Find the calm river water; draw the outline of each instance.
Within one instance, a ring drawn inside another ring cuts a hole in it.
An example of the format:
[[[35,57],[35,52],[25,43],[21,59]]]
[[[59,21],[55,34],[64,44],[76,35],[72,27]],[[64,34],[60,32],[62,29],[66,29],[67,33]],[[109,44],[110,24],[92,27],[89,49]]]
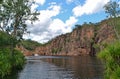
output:
[[[27,57],[26,65],[25,65],[24,69],[17,74],[15,74],[10,78],[9,76],[9,79],[103,79],[103,66],[101,62],[96,57],[84,56],[73,57],[71,56],[38,56],[34,57],[36,56],[30,56],[32,57]]]

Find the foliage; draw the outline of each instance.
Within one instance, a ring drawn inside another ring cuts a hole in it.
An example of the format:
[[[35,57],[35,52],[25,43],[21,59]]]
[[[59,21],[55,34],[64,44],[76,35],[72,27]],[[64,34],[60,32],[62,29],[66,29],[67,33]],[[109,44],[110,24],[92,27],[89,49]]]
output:
[[[8,33],[13,36],[17,38],[17,39],[21,39],[23,34],[25,33],[27,29],[26,30],[26,26],[27,28],[26,21],[30,20],[28,21],[33,21],[37,20],[37,17],[36,17],[39,13],[36,12],[38,11],[31,11],[30,6],[31,8],[31,6],[34,2],[33,0],[29,1],[30,0],[3,0],[2,6],[0,8],[0,25],[1,23],[0,28],[1,30]]]
[[[52,48],[52,53],[55,54],[56,54],[62,51],[62,47],[58,47],[60,48]]]
[[[11,73],[13,67],[18,68],[22,67],[22,66],[24,62],[24,57],[21,52],[20,52],[16,50],[15,51],[15,47],[18,42],[18,40],[22,39],[23,34],[27,32],[26,26],[27,28],[26,21],[28,21],[28,20],[32,22],[38,19],[37,18],[36,16],[40,13],[36,13],[38,12],[36,10],[32,11],[31,10],[31,5],[34,4],[34,0],[0,0],[0,31],[3,31],[1,32],[0,33],[0,76],[2,76],[2,77],[6,75],[10,74],[10,71]]]
[[[23,65],[25,60],[24,61],[24,57],[23,54],[19,51],[14,49],[14,51],[13,49],[14,54],[15,55],[11,56],[11,42],[12,40],[15,45],[17,42],[18,42],[16,38],[12,38],[11,35],[8,34],[0,31],[0,78],[5,76],[11,74],[12,70],[16,68],[18,68],[16,69],[22,68]],[[15,46],[14,47],[15,49]]]
[[[13,67],[19,68],[18,69],[23,67],[23,66],[25,62],[25,60],[23,54],[19,51],[15,49],[14,51],[14,55],[12,59],[13,61],[12,60],[13,64],[14,62]]]
[[[56,54],[58,51],[58,49],[57,48],[53,48],[52,51],[52,53]]]
[[[10,52],[10,49],[6,48],[3,49],[0,49],[0,78],[5,76],[6,75],[10,75],[12,70],[13,69],[17,68],[18,69],[22,68],[24,63],[24,57],[20,51],[14,50],[14,54],[15,53],[12,59],[11,56],[9,52]]]
[[[12,68],[10,58],[10,53],[9,55],[10,50],[8,49],[3,49],[1,50],[0,51],[0,74],[2,77],[6,75],[10,74],[11,68]]]
[[[23,47],[24,47],[29,50],[34,50],[36,47],[44,45],[42,44],[41,44],[35,41],[29,40],[24,40],[22,41],[21,42]]]
[[[98,57],[99,57],[105,61],[105,68],[106,66],[105,75],[105,79],[120,79],[120,42],[116,42],[108,46],[103,50],[99,53]],[[119,33],[120,31],[118,29],[120,28],[119,24],[120,26],[120,22],[118,21],[120,21],[118,16],[120,15],[120,6],[117,2],[113,2],[112,1],[108,2],[105,6],[104,5],[105,11],[108,15],[110,17],[109,22],[110,26],[112,26],[114,30],[116,36],[119,40],[120,41]]]
[[[18,42],[14,42],[17,40],[21,40],[23,35],[23,34],[27,33],[27,31],[26,26],[27,28],[26,21],[34,22],[33,21],[37,20],[37,15],[39,15],[36,10],[32,11],[31,12],[31,7],[34,3],[34,0],[2,0],[0,6],[0,30],[10,35],[10,37],[9,37],[10,39],[7,39],[11,42],[10,49],[11,47],[11,52],[12,56],[14,54],[13,49],[14,51],[14,48]]]
[[[0,31],[0,48],[9,47],[10,47],[13,42],[14,44],[14,48],[15,46],[19,41],[17,41],[17,39],[13,37],[10,37],[12,36],[4,32]]]
[[[116,37],[120,40],[119,34],[116,27],[117,27],[116,23],[117,19],[116,19],[120,14],[120,4],[115,1],[111,1],[107,3],[104,7],[105,11],[108,15],[110,18],[114,18],[111,22],[110,20],[110,25],[113,27]]]
[[[105,79],[120,79],[120,42],[115,42],[115,43],[108,45],[105,49],[101,51],[98,55],[99,58],[103,59],[104,62],[105,60]]]
[[[118,18],[112,18],[109,22],[115,21],[115,26],[116,30],[118,33],[119,36],[120,34],[120,17],[116,17]]]
[[[105,11],[109,16],[110,17],[115,17],[119,16],[120,12],[120,8],[118,3],[114,1],[114,2],[111,1],[107,3],[104,7]]]

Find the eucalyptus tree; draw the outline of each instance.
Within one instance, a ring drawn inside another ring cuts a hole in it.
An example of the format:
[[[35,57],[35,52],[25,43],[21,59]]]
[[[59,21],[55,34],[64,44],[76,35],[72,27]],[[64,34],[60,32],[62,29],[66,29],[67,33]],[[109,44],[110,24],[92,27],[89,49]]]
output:
[[[109,17],[113,17],[114,18],[118,16],[119,16],[120,12],[120,7],[119,3],[118,3],[114,1],[114,2],[111,1],[107,3],[104,7],[105,11],[108,15]]]
[[[113,18],[113,21],[111,21],[111,26],[113,26],[115,33],[118,39],[120,40],[120,37],[119,37],[116,27],[118,26],[116,25],[117,21],[116,19],[119,15],[120,17],[120,4],[118,2],[112,1],[114,2],[111,1],[109,2],[104,6],[105,11],[106,15],[107,13],[109,18]]]
[[[1,29],[6,32],[15,37],[17,37],[21,38],[24,33],[25,33],[27,29],[25,28],[27,27],[26,22],[28,20],[33,21],[37,20],[37,17],[36,16],[38,15],[37,11],[32,12],[30,7],[31,7],[32,4],[34,4],[34,1],[30,0],[3,0],[2,6],[0,10],[1,10],[1,18],[0,16],[1,21],[0,21],[2,25],[1,24]]]
[[[27,32],[26,26],[27,27],[26,21],[28,21],[28,20],[32,22],[36,20],[37,20],[37,15],[38,15],[40,14],[36,11],[38,10],[31,11],[31,7],[34,3],[35,4],[34,0],[2,0],[0,3],[1,3],[0,6],[0,30],[5,32],[9,34],[10,35],[11,35],[11,40],[10,38],[11,42],[12,51],[13,49],[16,44],[16,43],[13,42],[16,41],[12,39],[12,38],[16,38],[17,40],[22,39],[23,34],[26,32]]]

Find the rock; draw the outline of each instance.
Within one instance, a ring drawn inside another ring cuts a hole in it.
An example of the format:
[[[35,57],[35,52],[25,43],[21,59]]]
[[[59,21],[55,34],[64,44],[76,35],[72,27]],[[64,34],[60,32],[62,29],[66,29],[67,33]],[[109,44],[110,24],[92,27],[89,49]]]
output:
[[[109,26],[106,24],[102,24],[104,25],[100,25],[98,30],[95,30],[97,26],[82,26],[81,28],[81,26],[73,30],[73,32],[58,36],[52,40],[51,41],[50,43],[45,46],[37,47],[35,51],[37,53],[41,55],[73,55],[75,56],[78,55],[76,56],[81,55],[90,55],[88,54],[92,55],[96,54],[96,48],[94,46],[95,44],[98,45],[104,41],[109,42],[113,40],[114,40],[115,36],[114,38],[114,33],[112,29],[113,28]]]
[[[37,47],[33,52],[32,50],[32,52],[25,49],[21,47],[20,46],[20,50],[22,50],[23,51],[25,55],[31,55],[35,54],[42,55],[68,55],[72,56],[71,55],[75,56],[84,55],[94,55],[99,51],[103,49],[105,47],[101,44],[106,43],[108,43],[113,41],[114,39],[115,41],[115,35],[112,27],[110,26],[105,22],[102,22],[104,23],[91,25],[90,24],[86,25],[80,26],[76,28],[70,33],[65,34],[58,36],[50,41],[50,42],[45,45]]]

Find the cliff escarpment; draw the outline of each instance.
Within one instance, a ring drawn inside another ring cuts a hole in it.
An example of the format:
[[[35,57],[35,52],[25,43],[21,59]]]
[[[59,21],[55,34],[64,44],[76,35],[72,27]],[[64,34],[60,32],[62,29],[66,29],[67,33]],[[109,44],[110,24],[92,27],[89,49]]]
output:
[[[76,25],[76,28],[70,33],[65,34],[58,36],[50,41],[49,43],[43,46],[37,47],[34,52],[35,53],[42,55],[89,55],[87,54],[92,55],[94,55],[99,51],[104,48],[104,47],[106,44],[111,42],[115,40],[115,34],[113,28],[107,21],[103,21],[103,22],[96,24],[85,24],[81,26],[82,25]]]
[[[99,23],[94,24],[92,23],[80,25],[76,25],[76,26],[72,32],[70,33],[65,34],[58,36],[55,38],[51,40],[47,43],[45,45],[37,46],[33,51],[29,51],[32,53],[27,53],[29,55],[37,54],[42,55],[72,55],[76,56],[81,55],[94,55],[101,50],[108,44],[111,43],[116,40],[116,37],[115,32],[112,25],[109,23],[112,21],[108,20],[105,20]],[[25,51],[23,52],[26,53]],[[118,19],[120,19],[119,17]],[[119,21],[118,23],[120,23]],[[28,50],[27,52],[29,52]]]

